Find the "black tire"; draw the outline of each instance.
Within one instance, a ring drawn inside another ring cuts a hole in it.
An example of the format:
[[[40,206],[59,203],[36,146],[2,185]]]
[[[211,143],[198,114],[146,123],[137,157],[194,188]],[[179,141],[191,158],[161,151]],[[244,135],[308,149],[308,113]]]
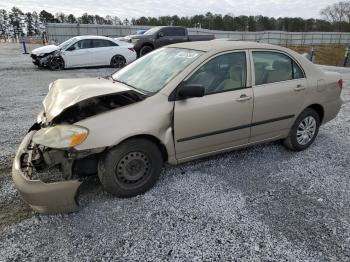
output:
[[[159,178],[163,162],[162,156],[158,146],[151,141],[144,139],[137,138],[133,139],[130,139],[111,149],[100,159],[98,167],[98,176],[105,190],[110,193],[119,197],[132,197],[143,193],[152,188]]]
[[[113,56],[110,63],[111,67],[116,68],[120,68],[124,67],[126,63],[126,59],[121,55],[117,55]]]
[[[140,57],[141,57],[154,50],[153,49],[151,46],[146,46],[148,45],[144,46],[140,49]]]
[[[318,113],[314,110],[310,108],[307,108],[300,114],[294,123],[291,129],[287,138],[283,141],[285,146],[289,149],[295,151],[300,151],[304,150],[310,146],[314,141],[318,133],[320,125],[320,117]],[[309,121],[311,122],[315,121],[315,128],[312,128],[308,131],[303,131],[300,123],[306,123],[302,121]],[[304,139],[304,135],[299,134],[305,132],[305,141],[299,141]]]
[[[48,65],[49,69],[54,71],[59,70],[60,70],[64,69],[65,65],[64,61],[62,57],[58,56],[59,57],[53,57],[49,60]]]

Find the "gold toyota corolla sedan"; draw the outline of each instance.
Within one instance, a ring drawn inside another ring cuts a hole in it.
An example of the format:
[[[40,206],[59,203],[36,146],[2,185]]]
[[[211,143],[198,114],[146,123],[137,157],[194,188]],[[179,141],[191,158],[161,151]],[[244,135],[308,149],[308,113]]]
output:
[[[291,50],[278,46],[249,42],[209,41],[176,44],[154,51],[110,76],[104,78],[60,79],[50,84],[48,93],[43,102],[43,110],[20,145],[13,164],[13,179],[24,200],[35,210],[42,213],[71,212],[77,210],[76,196],[79,187],[86,177],[97,173],[105,190],[119,197],[131,197],[145,192],[156,183],[164,162],[175,164],[269,141],[282,140],[287,148],[296,151],[304,150],[312,144],[321,125],[336,117],[342,104],[341,96],[342,82],[339,74],[322,71],[302,56]]]

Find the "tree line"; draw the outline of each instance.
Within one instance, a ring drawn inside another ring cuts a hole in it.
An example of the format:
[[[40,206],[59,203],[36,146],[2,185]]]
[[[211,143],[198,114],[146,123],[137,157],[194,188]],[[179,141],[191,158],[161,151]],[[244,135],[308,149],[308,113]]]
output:
[[[238,16],[231,14],[222,15],[209,12],[201,15],[185,16],[181,17],[177,15],[169,16],[132,18],[131,20],[125,19],[122,21],[119,17],[108,15],[104,17],[86,13],[77,17],[73,14],[65,14],[61,12],[53,14],[44,10],[38,13],[36,11],[24,13],[19,8],[15,7],[8,11],[0,8],[0,35],[4,36],[23,35],[37,35],[44,31],[46,23],[70,23],[116,25],[144,25],[151,26],[168,25],[190,27],[197,27],[214,30],[235,31],[253,31],[276,30],[296,32],[315,31],[350,31],[350,1],[336,3],[323,8],[320,12],[322,19],[305,19],[298,17],[281,17],[277,18],[264,16],[263,15],[251,16],[242,15]]]

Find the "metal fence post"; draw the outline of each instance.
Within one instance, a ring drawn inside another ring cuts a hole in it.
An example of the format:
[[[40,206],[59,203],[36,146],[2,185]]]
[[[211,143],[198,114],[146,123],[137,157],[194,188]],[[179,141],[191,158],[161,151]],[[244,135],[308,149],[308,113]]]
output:
[[[312,45],[310,53],[309,58],[311,62],[314,62],[315,56],[314,50],[314,46]]]
[[[348,62],[349,53],[350,49],[350,44],[349,44],[345,51],[344,59],[343,63],[343,67],[346,67]]]
[[[23,36],[22,35],[21,40],[23,47],[24,53],[22,54],[28,54],[26,46],[26,38],[27,37]]]

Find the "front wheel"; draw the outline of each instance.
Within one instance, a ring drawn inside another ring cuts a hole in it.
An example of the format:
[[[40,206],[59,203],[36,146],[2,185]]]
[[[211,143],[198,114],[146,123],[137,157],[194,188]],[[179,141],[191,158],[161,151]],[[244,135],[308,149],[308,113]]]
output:
[[[98,168],[98,175],[105,190],[110,193],[119,197],[132,197],[143,193],[153,187],[159,177],[163,162],[161,153],[157,145],[150,141],[145,139],[136,138],[134,139],[130,139],[113,148],[100,160]]]
[[[301,151],[309,147],[314,141],[318,133],[319,128],[320,124],[320,118],[317,112],[311,108],[307,108],[302,112],[296,120],[291,129],[288,136],[284,141],[284,145],[288,148],[294,151]]]
[[[55,70],[60,70],[64,69],[64,61],[62,57],[52,57],[49,62],[48,65],[49,69],[54,71]]]

